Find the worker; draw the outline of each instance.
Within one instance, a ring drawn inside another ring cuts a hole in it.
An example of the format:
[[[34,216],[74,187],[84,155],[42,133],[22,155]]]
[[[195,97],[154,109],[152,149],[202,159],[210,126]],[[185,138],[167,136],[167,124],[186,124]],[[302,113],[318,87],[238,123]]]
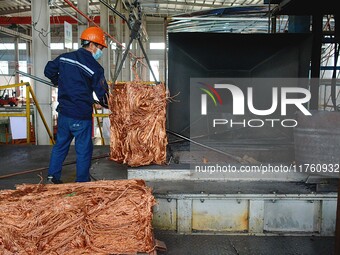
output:
[[[71,142],[75,137],[76,163],[76,182],[85,182],[90,181],[90,175],[89,171],[91,164],[93,150],[92,135],[92,118],[94,98],[93,97],[93,92],[95,93],[101,106],[107,108],[108,94],[108,85],[104,75],[104,69],[97,61],[102,55],[103,48],[107,48],[104,32],[98,27],[89,27],[83,31],[80,38],[82,47],[75,51],[62,54],[52,61],[49,61],[45,67],[44,74],[54,85],[58,86],[58,103],[57,110],[58,114],[56,143],[52,149],[47,179],[48,183],[52,183],[57,184],[62,183],[61,176],[63,163],[68,153]]]

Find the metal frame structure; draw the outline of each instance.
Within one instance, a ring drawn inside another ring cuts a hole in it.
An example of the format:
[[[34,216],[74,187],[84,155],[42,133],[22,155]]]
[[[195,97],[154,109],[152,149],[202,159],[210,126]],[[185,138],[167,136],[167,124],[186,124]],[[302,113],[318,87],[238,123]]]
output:
[[[128,168],[128,179],[143,179],[155,186],[155,196],[158,202],[154,212],[154,226],[159,229],[166,230],[173,230],[183,234],[198,234],[211,233],[225,235],[233,234],[254,235],[260,236],[265,235],[285,235],[289,236],[300,235],[306,235],[333,236],[335,228],[337,192],[315,193],[311,190],[307,191],[306,187],[301,189],[291,185],[290,193],[285,193],[276,186],[275,181],[287,184],[292,181],[300,183],[299,178],[306,179],[305,175],[286,174],[279,177],[266,174],[262,176],[262,183],[267,182],[262,192],[256,193],[251,193],[249,187],[257,182],[250,179],[245,180],[240,176],[231,179],[230,173],[214,177],[197,175],[194,170],[187,170],[188,165],[182,164],[176,168],[166,171],[156,167],[145,167],[141,169]],[[175,184],[167,186],[162,187],[162,182],[169,182]]]
[[[144,15],[155,17],[167,17],[179,14],[188,13],[205,10],[213,8],[227,7],[230,6],[253,5],[263,4],[263,0],[207,0],[198,2],[194,0],[169,0],[165,1],[147,0],[143,0],[141,3],[141,7]],[[28,14],[31,10],[30,5],[30,1],[26,0],[19,1],[0,1],[0,15],[5,15],[9,16],[13,15],[28,16]],[[65,13],[62,9],[71,12],[68,5],[62,0],[54,0],[50,1],[53,6],[53,11],[56,15],[65,14]],[[99,0],[89,0],[90,11],[89,9],[91,15],[96,15],[100,13]],[[122,1],[125,7],[126,7],[133,3],[133,0]],[[116,4],[119,0],[109,2]],[[71,0],[74,4],[77,1]]]
[[[94,111],[93,117],[96,118],[98,125],[101,139],[102,145],[105,145],[105,143],[101,126],[100,125],[100,119],[98,118],[103,117],[101,118],[107,117],[110,115],[108,114],[99,114],[95,105],[94,103],[93,107]],[[35,76],[18,70],[16,70],[16,72],[22,75],[30,78],[37,81],[52,87],[56,87],[57,89],[57,86],[56,86],[50,82]],[[0,115],[1,117],[1,113]]]
[[[126,49],[130,49],[131,44],[135,40],[137,40],[140,47],[146,60],[148,66],[156,83],[158,83],[155,75],[152,69],[141,39],[140,31],[142,22],[142,15],[140,3],[138,0],[135,0],[133,4],[130,5],[130,10],[129,19],[128,19],[114,8],[111,6],[106,2],[102,0],[100,0],[101,3],[105,5],[105,6],[116,14],[124,21],[125,21],[128,26],[128,27],[131,32],[130,36],[130,40],[126,48]],[[126,58],[129,52],[126,50],[118,67],[115,71],[114,77],[112,81],[114,83],[115,83],[122,68]],[[135,9],[137,9],[137,14],[135,13]]]
[[[183,234],[201,233],[212,232],[222,234],[229,234],[242,233],[246,235],[282,235],[283,231],[287,235],[309,235],[332,236],[335,228],[334,224],[335,220],[336,202],[337,198],[336,194],[317,195],[313,194],[205,194],[155,194],[159,205],[155,207],[154,226],[159,229],[175,230]],[[278,216],[279,218],[287,220],[281,224],[274,223]],[[210,220],[212,218],[221,219],[221,221],[217,224]],[[291,208],[296,208],[295,213],[292,213]],[[222,208],[228,208],[228,210],[222,210]]]
[[[14,84],[3,86],[1,86],[2,89],[13,88],[24,86],[26,86],[26,109],[25,113],[0,113],[0,117],[26,117],[26,122],[27,142],[28,144],[31,143],[31,129],[30,114],[31,116],[30,108],[30,104],[31,102],[30,97],[32,96],[33,101],[39,113],[50,139],[50,143],[53,144],[55,143],[52,133],[49,128],[43,114],[41,109],[34,92],[29,82],[25,82],[25,83]]]

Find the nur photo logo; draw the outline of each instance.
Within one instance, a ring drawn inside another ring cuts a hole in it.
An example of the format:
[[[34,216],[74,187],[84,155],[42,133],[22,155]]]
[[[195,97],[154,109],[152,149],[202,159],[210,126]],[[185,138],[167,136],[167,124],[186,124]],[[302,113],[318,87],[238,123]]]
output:
[[[222,99],[218,92],[217,92],[215,88],[210,85],[206,83],[201,82],[197,82],[207,88],[202,88],[201,86],[200,90],[206,93],[201,95],[202,106],[201,109],[202,115],[206,115],[207,113],[207,94],[213,101],[215,106],[217,106],[217,100],[221,106],[223,103]]]
[[[285,118],[286,119],[277,118],[278,114],[282,117],[286,117],[289,107],[300,111],[307,116],[311,114],[304,104],[308,103],[311,98],[311,94],[308,89],[300,87],[276,87],[274,86],[267,88],[266,94],[270,93],[271,97],[263,96],[262,100],[265,100],[270,106],[263,109],[256,108],[254,101],[255,100],[254,91],[259,87],[247,87],[242,89],[233,84],[221,83],[216,83],[212,85],[204,82],[198,82],[202,87],[198,88],[203,92],[201,95],[201,116],[208,115],[208,96],[210,97],[216,108],[220,104],[220,111],[224,108],[222,97],[224,95],[231,95],[232,111],[232,115],[239,116],[261,116],[261,118],[256,119],[252,118],[239,121],[232,120],[214,118],[211,126],[215,127],[218,125],[224,125],[228,124],[232,127],[236,125],[241,125],[251,127],[261,127],[268,123],[272,127],[274,127],[276,123],[280,123],[282,127],[294,127],[298,124],[296,120]],[[210,112],[214,112],[214,110],[210,108]],[[277,116],[274,118],[269,118],[272,116]]]

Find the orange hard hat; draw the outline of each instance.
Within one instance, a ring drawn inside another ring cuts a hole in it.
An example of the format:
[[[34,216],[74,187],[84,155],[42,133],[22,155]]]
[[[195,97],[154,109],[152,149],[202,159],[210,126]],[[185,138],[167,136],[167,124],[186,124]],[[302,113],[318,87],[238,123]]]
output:
[[[105,39],[105,35],[102,29],[98,27],[87,27],[82,33],[80,39],[83,40],[89,41],[101,45],[106,48],[107,48],[107,45]]]

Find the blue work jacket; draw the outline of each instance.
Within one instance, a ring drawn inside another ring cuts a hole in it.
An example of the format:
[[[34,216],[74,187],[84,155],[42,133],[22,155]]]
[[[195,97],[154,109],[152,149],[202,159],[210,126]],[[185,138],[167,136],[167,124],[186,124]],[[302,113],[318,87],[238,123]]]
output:
[[[93,98],[93,91],[102,105],[107,105],[108,85],[104,76],[104,69],[93,57],[91,52],[83,48],[81,48],[76,51],[62,54],[52,61],[49,61],[45,67],[44,73],[46,77],[50,79],[53,84],[58,86],[58,104],[57,111],[65,116],[77,119],[91,119],[92,117],[94,99]]]

